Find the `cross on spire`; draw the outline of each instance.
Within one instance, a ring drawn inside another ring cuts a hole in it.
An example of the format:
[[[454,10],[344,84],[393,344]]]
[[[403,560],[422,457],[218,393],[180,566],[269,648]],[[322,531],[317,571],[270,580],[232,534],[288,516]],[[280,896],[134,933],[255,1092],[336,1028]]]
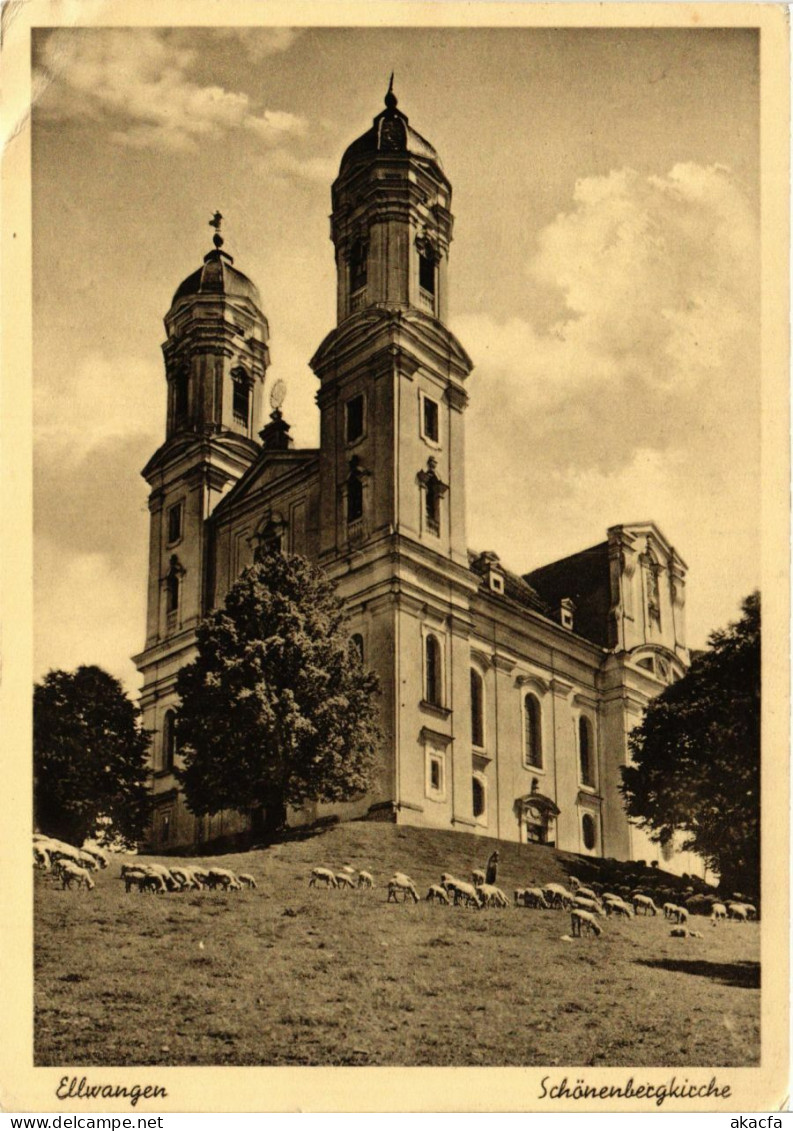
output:
[[[223,218],[222,214],[216,210],[212,218],[207,224],[215,229],[215,233],[213,237],[213,242],[216,248],[219,249],[223,246],[224,240],[220,232],[221,225]]]

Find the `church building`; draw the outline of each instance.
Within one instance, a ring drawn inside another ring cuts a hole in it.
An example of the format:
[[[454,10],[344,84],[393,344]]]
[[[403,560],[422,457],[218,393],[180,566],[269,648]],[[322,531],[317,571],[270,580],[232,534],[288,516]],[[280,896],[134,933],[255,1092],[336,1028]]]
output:
[[[257,288],[224,250],[216,214],[214,248],[176,291],[165,319],[166,436],[144,469],[151,515],[146,646],[135,659],[143,675],[143,724],[153,732],[152,767],[155,807],[149,845],[154,850],[196,845],[246,830],[247,816],[228,812],[197,819],[183,804],[174,775],[176,673],[195,656],[195,630],[263,547],[308,556],[332,576],[349,612],[350,631],[366,665],[380,676],[382,733],[377,793],[353,803],[311,806],[289,815],[293,825],[333,814],[475,833],[516,842],[534,841],[581,854],[651,860],[660,852],[625,816],[617,785],[629,755],[627,738],[651,698],[684,673],[689,661],[684,629],[686,565],[662,532],[649,520],[610,527],[599,544],[521,576],[507,570],[494,550],[470,549],[466,533],[465,422],[469,398],[478,396],[472,360],[446,324],[453,224],[452,189],[436,150],[411,126],[391,89],[371,128],[346,149],[332,190],[331,232],[337,270],[337,322],[311,359],[321,423],[319,449],[296,448],[282,412],[282,382],[269,391],[269,421],[262,427],[268,379],[268,325]]]

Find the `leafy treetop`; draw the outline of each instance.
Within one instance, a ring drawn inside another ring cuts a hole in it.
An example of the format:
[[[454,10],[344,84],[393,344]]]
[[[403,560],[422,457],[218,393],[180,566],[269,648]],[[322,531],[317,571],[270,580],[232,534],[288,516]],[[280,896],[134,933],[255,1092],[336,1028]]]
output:
[[[150,799],[147,786],[149,734],[141,728],[138,710],[125,693],[119,681],[97,666],[81,666],[73,672],[51,670],[40,684],[34,685],[34,805],[36,826],[45,833],[78,845],[111,822],[112,832],[133,842],[143,834],[148,820]]]
[[[179,673],[177,688],[181,701],[176,728],[184,766],[178,772],[190,808],[199,816],[228,808],[265,814],[264,830],[272,832],[285,824],[287,804],[297,806],[308,800],[339,801],[362,795],[371,787],[378,731],[376,720],[377,677],[364,669],[357,651],[351,644],[343,607],[328,576],[302,557],[270,553],[244,572],[228,594],[223,607],[213,612],[197,629],[198,658]]]
[[[754,592],[743,603],[741,620],[711,634],[708,649],[696,656],[685,676],[667,688],[648,706],[643,722],[629,736],[633,765],[622,768],[622,790],[628,814],[663,845],[670,843],[677,829],[687,834],[683,848],[699,853],[711,868],[720,873],[724,887],[757,893],[759,889],[760,845],[760,704],[761,698],[760,595]]]

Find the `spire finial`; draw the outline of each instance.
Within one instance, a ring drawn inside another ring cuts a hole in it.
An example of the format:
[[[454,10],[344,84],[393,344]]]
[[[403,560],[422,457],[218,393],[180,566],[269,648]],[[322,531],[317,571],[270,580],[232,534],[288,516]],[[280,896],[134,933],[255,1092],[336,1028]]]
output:
[[[223,217],[221,213],[216,210],[212,218],[208,223],[211,226],[215,229],[215,233],[213,237],[214,246],[219,249],[223,246],[224,240],[220,232],[221,224]]]
[[[390,77],[388,89],[384,99],[387,109],[392,110],[396,108],[397,104],[397,98],[393,91],[394,72],[392,72]]]

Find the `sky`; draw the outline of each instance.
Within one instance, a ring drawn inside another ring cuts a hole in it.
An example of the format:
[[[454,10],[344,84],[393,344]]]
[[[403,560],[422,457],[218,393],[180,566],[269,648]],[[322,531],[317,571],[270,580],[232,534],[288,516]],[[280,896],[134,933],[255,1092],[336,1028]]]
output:
[[[521,573],[601,541],[610,525],[653,519],[688,564],[688,645],[702,648],[710,631],[738,617],[742,598],[760,583],[760,438],[758,36],[752,29],[73,28],[34,32],[33,192],[35,673],[98,662],[136,692],[141,684],[129,656],[143,649],[148,545],[147,487],[139,472],[165,435],[164,318],[176,288],[211,248],[210,215],[223,212],[225,249],[259,287],[271,334],[269,383],[281,377],[289,387],[283,411],[299,447],[318,444],[317,381],[306,364],[335,320],[335,270],[329,234],[330,188],[343,151],[381,109],[391,70],[400,108],[437,149],[453,186],[454,238],[450,255],[450,324],[476,365],[468,383],[466,478],[469,547],[495,550],[507,566]]]

